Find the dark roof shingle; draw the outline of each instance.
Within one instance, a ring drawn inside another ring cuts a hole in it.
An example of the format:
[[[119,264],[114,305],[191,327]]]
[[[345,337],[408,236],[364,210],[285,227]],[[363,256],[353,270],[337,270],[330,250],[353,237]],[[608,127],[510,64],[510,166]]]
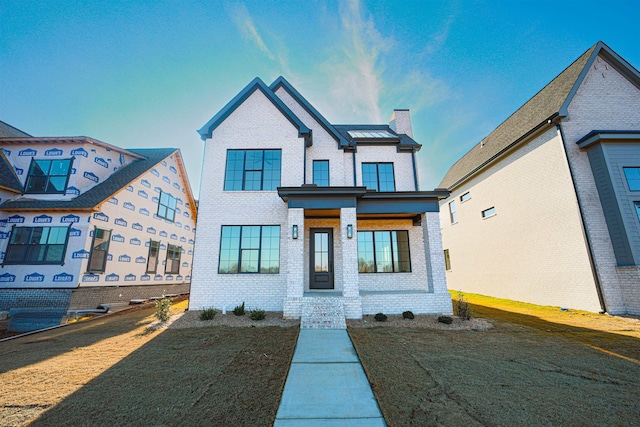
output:
[[[0,138],[13,138],[30,137],[32,136],[2,121],[0,121]]]

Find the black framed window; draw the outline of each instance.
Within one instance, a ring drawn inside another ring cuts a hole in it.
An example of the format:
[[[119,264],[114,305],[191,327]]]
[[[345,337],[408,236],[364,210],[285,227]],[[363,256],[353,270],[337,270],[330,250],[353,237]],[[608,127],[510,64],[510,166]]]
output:
[[[65,193],[71,170],[72,158],[68,159],[38,159],[32,158],[28,175],[26,180],[24,193],[46,194],[63,194]]]
[[[14,227],[8,244],[3,265],[17,265],[56,264],[63,265],[67,246],[69,231],[70,227]]]
[[[87,268],[87,272],[96,272],[100,273],[105,271],[111,235],[111,230],[102,229],[95,227],[94,232],[89,260]]]
[[[174,223],[176,208],[176,198],[169,194],[170,193],[161,192],[158,204],[157,216],[166,219]]]
[[[220,251],[219,274],[243,273],[253,273],[274,274],[279,272],[280,226],[222,226],[222,233]]]
[[[158,263],[159,255],[160,242],[158,241],[150,240],[149,245],[149,249],[147,261],[146,273],[157,273],[157,267]]]
[[[358,267],[360,273],[404,272],[410,272],[411,270],[408,231],[404,230],[398,231],[358,231],[357,235],[358,241]]]
[[[394,192],[395,190],[394,168],[393,163],[362,163],[362,173],[363,185],[370,189],[374,189],[380,192]]]
[[[179,273],[181,254],[182,249],[181,247],[169,244],[167,248],[166,260],[165,267],[165,273],[170,274],[177,274]]]
[[[275,190],[280,185],[281,169],[281,150],[228,150],[227,155],[224,190],[227,191],[250,191],[248,190],[260,191]]]
[[[329,173],[329,160],[313,160],[313,184],[320,186],[330,186]]]
[[[451,266],[450,255],[449,249],[444,249],[444,254],[445,268],[447,271],[451,270]]]
[[[630,191],[640,191],[640,167],[624,167],[623,169],[628,186]]]
[[[481,212],[482,218],[487,218],[496,215],[496,211],[495,207],[491,207],[491,208],[484,210]]]

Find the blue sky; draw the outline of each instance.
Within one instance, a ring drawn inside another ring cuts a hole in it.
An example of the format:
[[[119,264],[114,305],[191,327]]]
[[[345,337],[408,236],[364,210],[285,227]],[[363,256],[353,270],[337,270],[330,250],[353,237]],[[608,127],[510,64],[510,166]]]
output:
[[[257,75],[268,84],[282,74],[332,123],[386,123],[395,107],[411,109],[415,140],[424,145],[419,155],[421,190],[434,189],[452,164],[598,40],[602,40],[633,65],[640,69],[640,0],[578,1],[474,1],[470,0],[446,1],[221,1],[0,1],[0,119],[36,136],[88,136],[122,147],[180,147],[194,192],[198,197],[203,146],[196,131]]]

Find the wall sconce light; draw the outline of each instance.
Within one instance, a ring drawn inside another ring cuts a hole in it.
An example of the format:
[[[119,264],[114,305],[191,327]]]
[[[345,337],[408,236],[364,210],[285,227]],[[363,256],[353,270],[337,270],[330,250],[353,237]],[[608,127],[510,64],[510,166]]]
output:
[[[348,224],[347,227],[347,237],[348,239],[352,239],[353,237],[353,226],[352,224]]]
[[[293,225],[292,228],[292,238],[294,239],[298,239],[298,225]]]

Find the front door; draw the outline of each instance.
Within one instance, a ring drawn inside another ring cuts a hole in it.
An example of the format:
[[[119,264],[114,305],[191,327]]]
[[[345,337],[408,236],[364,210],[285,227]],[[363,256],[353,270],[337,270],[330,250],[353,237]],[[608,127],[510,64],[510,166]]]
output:
[[[310,233],[310,289],[334,289],[333,264],[333,230],[330,228],[311,228]]]

